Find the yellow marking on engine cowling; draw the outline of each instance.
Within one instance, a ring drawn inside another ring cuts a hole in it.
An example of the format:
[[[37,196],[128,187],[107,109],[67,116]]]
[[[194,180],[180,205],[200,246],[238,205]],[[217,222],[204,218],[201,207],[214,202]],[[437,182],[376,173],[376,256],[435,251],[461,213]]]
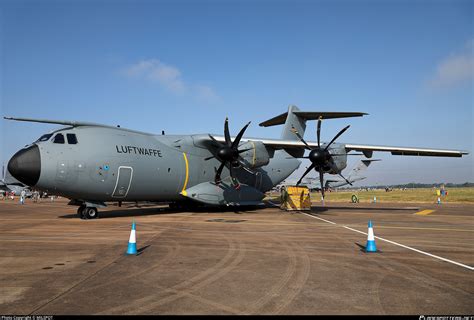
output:
[[[423,210],[418,212],[414,213],[417,215],[428,215],[434,212],[436,210]]]
[[[187,186],[189,175],[189,166],[187,157],[185,153],[183,153],[183,155],[185,163],[185,179],[183,187],[181,193],[182,195],[187,196],[186,188]]]
[[[256,160],[256,150],[255,143],[253,141],[249,141],[252,143],[253,147],[253,152],[254,150],[253,155],[253,166],[255,166]]]

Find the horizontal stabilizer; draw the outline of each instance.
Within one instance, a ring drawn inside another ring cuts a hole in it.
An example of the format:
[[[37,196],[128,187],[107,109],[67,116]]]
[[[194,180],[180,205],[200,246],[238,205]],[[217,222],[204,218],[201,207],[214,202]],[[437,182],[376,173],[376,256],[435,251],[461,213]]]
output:
[[[317,120],[321,117],[323,120],[326,119],[345,118],[352,117],[358,117],[368,115],[367,113],[357,112],[315,112],[297,111],[293,111],[293,113],[302,119],[307,120]],[[288,112],[285,112],[275,117],[263,122],[258,125],[261,126],[266,127],[284,124],[287,118]]]

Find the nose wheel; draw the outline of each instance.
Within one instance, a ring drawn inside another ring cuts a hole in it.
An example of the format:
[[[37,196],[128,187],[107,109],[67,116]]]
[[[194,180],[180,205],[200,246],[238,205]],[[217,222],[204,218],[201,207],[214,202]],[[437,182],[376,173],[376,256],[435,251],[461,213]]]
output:
[[[82,205],[77,209],[77,213],[81,219],[95,219],[99,216],[97,208],[93,207],[89,207]]]

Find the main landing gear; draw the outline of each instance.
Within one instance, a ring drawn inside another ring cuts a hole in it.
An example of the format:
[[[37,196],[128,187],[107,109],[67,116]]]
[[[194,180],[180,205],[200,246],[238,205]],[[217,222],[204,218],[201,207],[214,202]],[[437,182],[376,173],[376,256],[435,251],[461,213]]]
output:
[[[99,217],[98,211],[96,207],[88,207],[84,205],[81,205],[77,210],[77,212],[78,216],[82,219],[95,219]]]

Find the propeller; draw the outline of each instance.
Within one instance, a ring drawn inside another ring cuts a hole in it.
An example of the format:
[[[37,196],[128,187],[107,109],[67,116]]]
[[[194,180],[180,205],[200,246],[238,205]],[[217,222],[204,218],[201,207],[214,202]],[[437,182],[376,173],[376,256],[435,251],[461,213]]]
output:
[[[307,158],[311,161],[311,165],[307,169],[298,181],[296,185],[299,185],[304,177],[312,170],[314,169],[319,172],[319,178],[321,187],[322,197],[324,200],[324,189],[325,191],[324,182],[324,171],[330,170],[330,161],[333,155],[329,152],[329,147],[351,126],[349,125],[340,130],[336,135],[325,148],[321,148],[320,135],[321,131],[322,117],[319,117],[317,125],[317,140],[318,146],[313,148],[308,145],[308,144],[294,127],[290,130],[297,135],[300,140],[310,152]],[[353,184],[339,173],[340,176],[348,183],[351,185]]]
[[[217,147],[217,149],[213,156],[204,159],[209,160],[215,158],[222,163],[221,164],[216,171],[215,178],[215,183],[218,184],[221,182],[221,175],[222,171],[227,164],[228,166],[231,178],[235,184],[236,179],[234,176],[234,172],[233,168],[241,167],[244,165],[239,161],[240,154],[251,149],[247,149],[239,150],[238,146],[243,135],[245,131],[251,122],[248,122],[240,131],[233,141],[232,141],[230,136],[228,122],[228,118],[225,119],[224,129],[225,143],[220,142],[216,140],[213,136],[209,134],[209,136],[214,143]],[[237,180],[237,187],[239,186]]]

